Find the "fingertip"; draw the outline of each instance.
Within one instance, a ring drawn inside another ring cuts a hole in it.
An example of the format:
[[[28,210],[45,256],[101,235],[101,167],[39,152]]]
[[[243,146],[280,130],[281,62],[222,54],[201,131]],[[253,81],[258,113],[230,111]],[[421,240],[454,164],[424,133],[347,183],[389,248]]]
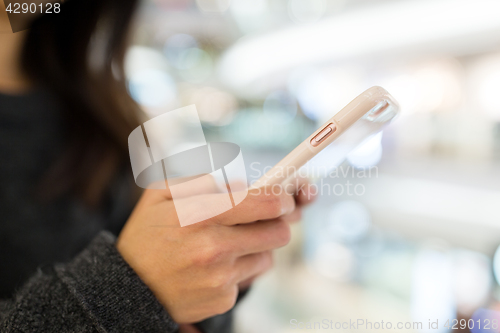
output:
[[[255,196],[254,198],[261,204],[265,207],[267,218],[276,218],[283,215],[291,213],[295,208],[295,201],[292,195],[288,194],[285,190],[281,185],[273,185],[250,190],[249,194]]]

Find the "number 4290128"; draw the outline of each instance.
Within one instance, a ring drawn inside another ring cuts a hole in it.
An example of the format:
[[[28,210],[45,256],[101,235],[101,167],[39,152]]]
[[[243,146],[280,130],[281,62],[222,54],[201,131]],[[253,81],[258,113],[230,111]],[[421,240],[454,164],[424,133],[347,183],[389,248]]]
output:
[[[54,3],[48,2],[44,4],[42,3],[38,4],[34,3],[10,3],[5,10],[9,13],[19,14],[24,13],[59,13],[61,10],[61,3]]]
[[[474,328],[486,330],[491,329],[496,331],[499,327],[497,319],[479,319],[475,320],[471,319],[468,320],[464,319],[457,320],[457,319],[450,320],[448,319],[444,325],[445,328],[452,329],[474,329]]]

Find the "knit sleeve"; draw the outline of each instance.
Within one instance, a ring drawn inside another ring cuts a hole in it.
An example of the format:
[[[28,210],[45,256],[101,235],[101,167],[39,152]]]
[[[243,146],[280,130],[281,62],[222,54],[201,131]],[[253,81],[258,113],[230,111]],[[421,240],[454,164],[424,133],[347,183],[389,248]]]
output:
[[[101,232],[84,251],[68,264],[40,269],[16,294],[12,300],[0,301],[0,332],[82,332],[86,333],[105,332],[152,332],[173,333],[179,328],[151,292],[119,254],[114,245],[115,239],[109,232]]]

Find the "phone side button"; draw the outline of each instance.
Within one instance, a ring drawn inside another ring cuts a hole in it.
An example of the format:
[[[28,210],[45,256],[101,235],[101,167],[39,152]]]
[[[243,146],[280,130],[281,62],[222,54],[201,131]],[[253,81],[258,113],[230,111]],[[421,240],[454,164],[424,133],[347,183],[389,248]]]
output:
[[[312,138],[310,142],[313,147],[316,147],[336,130],[336,126],[335,125],[331,123],[321,131],[314,137]]]

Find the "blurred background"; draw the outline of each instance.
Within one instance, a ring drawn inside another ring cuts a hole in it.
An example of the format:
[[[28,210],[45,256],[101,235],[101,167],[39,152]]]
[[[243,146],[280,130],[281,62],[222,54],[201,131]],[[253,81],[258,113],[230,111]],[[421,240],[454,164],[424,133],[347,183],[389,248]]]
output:
[[[352,153],[340,167],[344,172],[323,180],[323,184],[359,186],[357,193],[323,193],[313,206],[304,211],[302,223],[294,226],[292,244],[276,252],[276,268],[256,282],[249,296],[237,307],[235,325],[237,333],[274,333],[297,332],[290,325],[291,318],[302,322],[326,319],[342,322],[352,320],[406,322],[423,321],[423,331],[444,332],[443,324],[448,320],[470,319],[478,309],[500,310],[500,252],[495,255],[500,239],[500,0],[144,0],[133,33],[133,47],[128,51],[126,65],[130,92],[151,117],[190,104],[196,104],[208,141],[231,141],[242,147],[249,179],[256,180],[264,168],[274,165],[327,119],[365,89],[377,84],[385,88],[401,103],[402,114],[383,132]],[[440,329],[428,330],[428,320],[439,320]],[[458,325],[454,331],[469,332]]]

